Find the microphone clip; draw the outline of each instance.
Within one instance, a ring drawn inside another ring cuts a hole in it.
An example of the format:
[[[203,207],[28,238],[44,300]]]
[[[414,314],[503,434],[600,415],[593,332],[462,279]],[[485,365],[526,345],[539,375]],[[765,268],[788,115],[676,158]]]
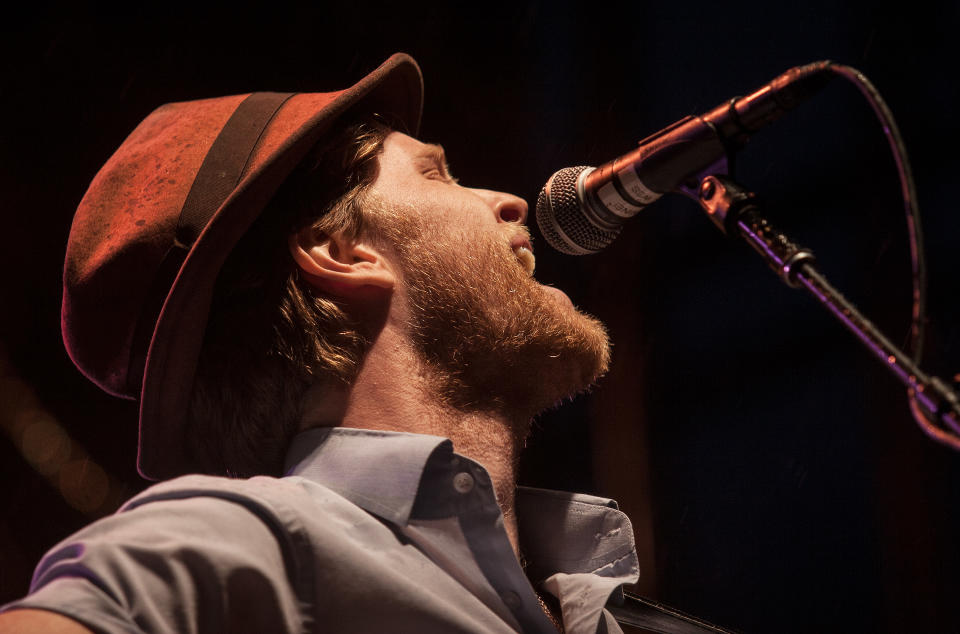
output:
[[[761,215],[758,197],[729,177],[720,175],[708,175],[702,179],[697,190],[697,200],[714,224],[726,235],[733,237],[742,237],[768,264],[784,283],[793,288],[800,287],[798,275],[805,265],[811,266],[816,262],[812,251],[795,243],[775,228]]]

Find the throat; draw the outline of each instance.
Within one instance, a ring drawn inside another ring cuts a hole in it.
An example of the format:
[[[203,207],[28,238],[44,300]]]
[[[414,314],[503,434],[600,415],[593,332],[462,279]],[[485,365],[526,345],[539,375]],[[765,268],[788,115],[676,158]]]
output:
[[[503,517],[505,530],[515,554],[519,558],[519,532],[515,509],[516,497],[516,483],[520,451],[522,447],[523,437],[517,434],[514,423],[496,417],[477,414],[461,415],[455,420],[451,420],[444,430],[434,433],[450,438],[456,452],[477,462],[485,467],[489,474],[493,485],[495,495]]]

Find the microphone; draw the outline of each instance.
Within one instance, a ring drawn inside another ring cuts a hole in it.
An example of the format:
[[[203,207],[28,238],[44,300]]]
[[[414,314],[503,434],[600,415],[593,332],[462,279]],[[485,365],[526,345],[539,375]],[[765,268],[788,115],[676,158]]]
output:
[[[546,241],[557,250],[572,255],[581,255],[599,252],[613,241],[630,218],[665,194],[686,185],[695,189],[700,179],[691,179],[722,161],[745,143],[750,135],[774,121],[823,87],[832,77],[830,61],[820,61],[790,69],[745,97],[736,97],[699,116],[689,116],[640,141],[636,149],[598,167],[580,166],[561,169],[551,176],[537,198],[536,218]]]

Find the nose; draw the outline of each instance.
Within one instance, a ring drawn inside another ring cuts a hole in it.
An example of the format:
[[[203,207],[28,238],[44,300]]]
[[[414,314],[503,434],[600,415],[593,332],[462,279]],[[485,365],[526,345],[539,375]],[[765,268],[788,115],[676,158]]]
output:
[[[517,196],[503,192],[479,189],[473,189],[477,194],[486,201],[488,205],[492,210],[498,222],[506,222],[522,224],[525,223],[528,213],[528,206],[525,200]]]

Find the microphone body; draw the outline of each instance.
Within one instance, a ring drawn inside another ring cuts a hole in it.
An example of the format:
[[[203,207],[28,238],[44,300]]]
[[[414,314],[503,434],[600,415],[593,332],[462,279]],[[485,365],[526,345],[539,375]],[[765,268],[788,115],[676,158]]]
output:
[[[584,166],[565,168],[552,175],[537,198],[537,221],[547,242],[559,251],[574,255],[597,253],[614,240],[627,220],[662,196],[685,185],[696,187],[701,173],[723,161],[744,143],[752,133],[771,123],[822,87],[831,78],[829,61],[820,61],[791,69],[745,97],[734,98],[699,116],[689,116],[640,141],[634,150],[595,168]]]

